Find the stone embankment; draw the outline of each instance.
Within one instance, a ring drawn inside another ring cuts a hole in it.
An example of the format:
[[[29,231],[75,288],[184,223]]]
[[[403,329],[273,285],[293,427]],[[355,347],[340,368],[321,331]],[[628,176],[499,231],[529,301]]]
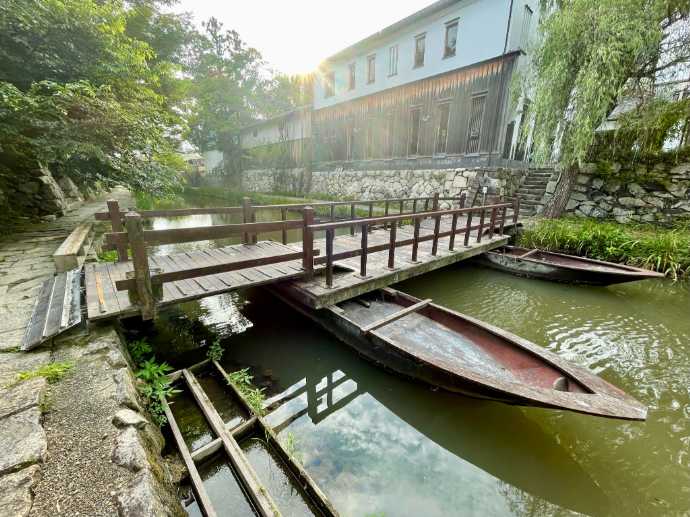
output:
[[[579,216],[603,219],[614,219],[620,223],[638,222],[667,223],[677,219],[690,217],[690,163],[673,164],[659,164],[650,170],[642,165],[632,170],[625,170],[618,164],[614,164],[611,169],[603,172],[593,164],[586,164],[580,171],[566,207],[566,212]],[[555,189],[555,181],[547,185],[547,196]]]
[[[368,199],[426,197],[438,193],[442,196],[456,196],[468,189],[472,195],[485,184],[488,188],[490,194],[510,197],[514,194],[527,173],[526,169],[515,169],[492,167],[470,168],[401,170],[360,170],[340,169],[325,171],[311,171],[302,168],[294,169],[267,169],[247,170],[242,172],[242,187],[244,191],[268,193],[277,192],[288,193],[299,196],[316,196],[326,194],[331,198],[354,199]]]
[[[0,460],[0,514],[16,516],[89,515],[184,515],[176,497],[172,477],[161,458],[163,439],[157,427],[151,423],[141,405],[127,354],[115,329],[110,326],[76,329],[28,353],[17,351],[42,281],[54,272],[52,253],[75,226],[103,208],[104,201],[100,200],[71,211],[64,217],[50,223],[31,226],[0,241]],[[51,383],[41,376],[19,381],[18,374],[37,373],[40,367],[59,364],[70,365],[64,377]],[[121,190],[114,193],[124,207],[131,204],[128,192]]]

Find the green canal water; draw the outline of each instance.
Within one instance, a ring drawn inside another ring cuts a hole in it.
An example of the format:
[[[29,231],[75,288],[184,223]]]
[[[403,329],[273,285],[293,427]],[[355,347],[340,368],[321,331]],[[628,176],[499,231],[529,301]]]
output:
[[[284,440],[289,440],[305,468],[343,516],[554,515],[687,515],[690,511],[690,294],[687,285],[655,280],[605,288],[570,286],[519,278],[464,263],[395,286],[399,289],[481,319],[525,337],[594,372],[649,405],[647,422],[623,422],[558,411],[513,406],[452,395],[401,379],[366,362],[346,346],[262,290],[234,293],[179,305],[163,312],[154,325],[131,325],[127,330],[132,339],[146,336],[156,347],[158,358],[179,367],[190,365],[204,358],[208,344],[219,338],[225,347],[224,366],[230,371],[248,367],[268,396],[305,386],[305,391],[266,418]],[[201,466],[201,474],[219,515],[244,515],[245,510],[228,463],[217,457]],[[286,515],[308,514],[307,506],[286,487],[287,475],[256,443],[241,444]],[[182,395],[173,406],[188,443],[197,448],[214,438],[190,399]],[[155,228],[183,227],[225,222],[215,215],[153,220]],[[224,407],[217,379],[202,379],[202,384],[227,419],[243,418]],[[194,502],[187,507],[190,515],[199,515]],[[169,253],[175,249],[167,246],[153,252]],[[184,247],[201,246],[218,243],[195,243]]]

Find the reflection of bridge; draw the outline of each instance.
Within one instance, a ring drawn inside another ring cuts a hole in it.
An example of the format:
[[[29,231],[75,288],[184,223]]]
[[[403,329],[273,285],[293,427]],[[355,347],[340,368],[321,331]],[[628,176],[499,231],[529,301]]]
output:
[[[110,221],[113,232],[106,234],[106,248],[117,250],[118,262],[89,264],[85,268],[87,310],[90,320],[140,314],[147,319],[154,317],[156,308],[248,287],[291,280],[300,297],[311,306],[318,308],[460,261],[506,243],[508,238],[503,235],[506,224],[516,224],[519,211],[518,201],[464,208],[464,195],[457,198],[435,197],[284,205],[252,206],[247,197],[242,207],[226,207],[122,212],[115,201],[108,202],[108,212],[96,214],[97,219]],[[198,214],[226,214],[240,216],[242,223],[164,230],[144,230],[142,220],[147,218],[188,216]],[[147,253],[147,247],[161,245],[234,238],[242,240],[239,244],[154,256]],[[280,210],[281,221],[256,222],[257,213]],[[280,241],[257,241],[260,233],[280,234]],[[288,243],[288,232],[301,232],[301,242]]]

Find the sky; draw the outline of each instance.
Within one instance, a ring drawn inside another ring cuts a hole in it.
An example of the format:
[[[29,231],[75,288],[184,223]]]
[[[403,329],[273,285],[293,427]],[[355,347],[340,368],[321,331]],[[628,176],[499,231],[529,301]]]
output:
[[[213,16],[221,21],[226,29],[235,29],[247,44],[259,50],[271,68],[283,73],[296,74],[313,71],[323,59],[405,17],[430,4],[433,0],[248,0],[239,1],[221,0],[180,0],[173,10],[180,12],[191,12],[197,25]]]

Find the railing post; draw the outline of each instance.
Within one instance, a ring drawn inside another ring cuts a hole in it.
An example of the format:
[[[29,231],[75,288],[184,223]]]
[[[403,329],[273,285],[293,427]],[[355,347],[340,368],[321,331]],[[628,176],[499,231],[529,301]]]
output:
[[[361,249],[360,272],[360,277],[366,277],[367,263],[368,237],[368,224],[364,223],[361,228],[362,233],[361,238]]]
[[[460,196],[459,207],[460,209],[464,208],[466,201],[467,195],[467,191],[463,191]]]
[[[107,206],[110,218],[111,226],[113,232],[122,232],[123,228],[118,201],[112,199],[107,201]],[[118,258],[118,262],[124,262],[128,261],[128,257],[127,246],[123,244],[117,244],[116,247]]]
[[[453,213],[452,217],[451,232],[449,239],[449,251],[453,251],[454,249],[456,231],[457,227],[458,213]]]
[[[389,214],[389,200],[385,200],[384,216],[388,216]],[[388,227],[389,223],[385,223],[384,225],[384,229]]]
[[[372,200],[369,204],[368,217],[371,218],[373,217],[373,202]],[[367,225],[368,231],[373,231],[373,225]]]
[[[155,300],[153,291],[143,232],[143,226],[141,216],[135,212],[130,212],[125,215],[125,219],[129,243],[132,250],[132,262],[134,270],[134,276],[136,283],[136,297],[141,309],[141,315],[144,320],[149,320],[155,318]]]
[[[467,220],[464,238],[464,246],[468,248],[470,236],[472,224],[473,214],[472,210],[470,209],[467,216]]]
[[[400,203],[400,214],[401,216],[404,212],[404,200],[401,200]],[[398,222],[398,226],[402,227],[403,225],[403,221],[402,219]]]
[[[507,214],[507,208],[505,205],[502,207],[501,220],[500,224],[499,233],[501,235],[503,235],[504,228],[506,216]]]
[[[333,245],[335,229],[330,228],[326,230],[326,254],[327,258],[326,273],[326,284],[329,289],[333,286]]]
[[[331,204],[330,207],[330,221],[333,222],[335,221],[335,204]]]
[[[517,225],[520,206],[520,201],[518,196],[516,195],[514,199],[514,203],[513,210],[514,210],[513,217],[513,223]]]
[[[491,212],[490,223],[490,232],[489,236],[490,240],[494,238],[495,233],[495,229],[497,214],[497,209],[498,208],[494,207]]]
[[[246,224],[251,221],[251,199],[248,197],[244,197],[242,205],[243,211],[243,223]],[[243,234],[243,244],[250,244],[252,239],[250,232],[245,231]]]
[[[356,209],[355,202],[351,204],[350,216],[351,220],[355,221],[356,215]],[[350,232],[351,236],[355,236],[355,226],[353,223],[350,227]]]
[[[395,269],[394,265],[395,255],[396,241],[397,227],[396,223],[392,223],[390,227],[390,236],[388,258],[388,269]]]
[[[414,224],[413,241],[412,252],[412,262],[417,262],[419,240],[420,224],[421,218],[413,218]]]
[[[314,215],[313,207],[307,206],[303,210],[303,230],[302,234],[303,256],[303,269],[306,273],[306,278],[311,278],[313,275],[313,232],[310,227],[313,223]]]
[[[485,208],[482,207],[480,213],[480,220],[476,241],[478,243],[480,243],[482,239],[483,229],[484,231],[485,212]]]
[[[440,216],[435,216],[434,229],[434,236],[432,244],[432,256],[436,256],[438,251],[438,236],[440,229]],[[432,207],[433,211],[439,211],[439,194],[435,192],[433,199],[433,203]]]
[[[286,225],[284,225],[281,231],[282,242],[284,245],[287,244],[287,230],[285,226]],[[284,223],[287,219],[287,209],[283,208],[281,210],[281,219]]]

